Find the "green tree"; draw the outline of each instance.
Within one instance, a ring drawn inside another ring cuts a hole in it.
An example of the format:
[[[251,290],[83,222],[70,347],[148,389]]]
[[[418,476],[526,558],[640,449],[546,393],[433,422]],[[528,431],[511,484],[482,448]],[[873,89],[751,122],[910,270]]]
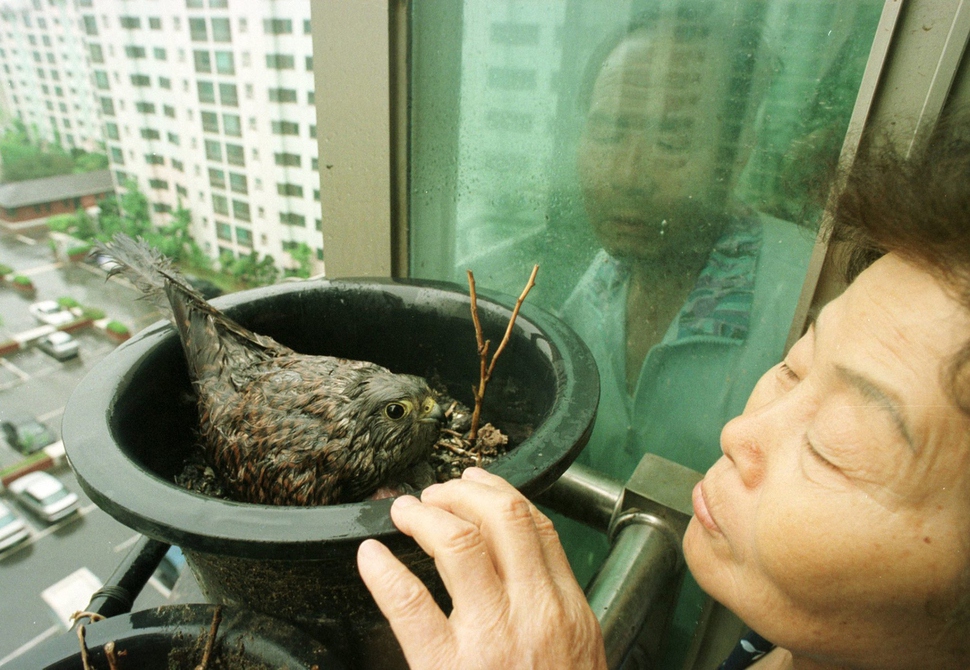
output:
[[[301,243],[288,250],[291,257],[299,266],[292,274],[302,278],[307,278],[310,276],[312,249],[305,243]]]

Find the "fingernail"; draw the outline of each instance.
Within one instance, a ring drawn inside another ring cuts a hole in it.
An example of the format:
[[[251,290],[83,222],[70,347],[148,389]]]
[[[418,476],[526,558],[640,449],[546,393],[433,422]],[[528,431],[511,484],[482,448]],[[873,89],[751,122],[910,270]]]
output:
[[[394,500],[393,506],[401,508],[406,507],[412,506],[419,503],[419,500],[413,496],[409,495],[405,495],[399,497]]]

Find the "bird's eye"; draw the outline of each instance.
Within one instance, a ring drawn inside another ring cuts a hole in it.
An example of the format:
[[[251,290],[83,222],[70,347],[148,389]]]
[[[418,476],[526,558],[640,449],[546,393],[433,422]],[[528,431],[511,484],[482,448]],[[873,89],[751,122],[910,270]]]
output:
[[[398,420],[405,416],[407,411],[404,405],[400,403],[393,402],[386,405],[384,411],[387,417],[392,420]]]

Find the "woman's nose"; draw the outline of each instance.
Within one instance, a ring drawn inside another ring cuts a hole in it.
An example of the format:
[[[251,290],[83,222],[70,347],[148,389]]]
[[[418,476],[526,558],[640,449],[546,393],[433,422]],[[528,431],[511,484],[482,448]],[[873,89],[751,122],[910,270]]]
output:
[[[743,484],[748,488],[756,488],[764,478],[766,462],[766,440],[771,438],[771,429],[762,422],[760,411],[746,411],[745,413],[728,422],[721,431],[721,450],[737,469]]]

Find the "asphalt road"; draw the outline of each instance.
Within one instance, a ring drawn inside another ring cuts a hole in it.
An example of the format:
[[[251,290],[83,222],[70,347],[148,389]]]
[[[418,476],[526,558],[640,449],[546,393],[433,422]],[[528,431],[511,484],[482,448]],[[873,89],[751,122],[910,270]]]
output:
[[[0,666],[50,637],[65,632],[63,610],[78,602],[83,606],[90,591],[107,580],[138,535],[97,508],[84,495],[67,465],[50,471],[81,498],[81,512],[50,527],[15,504],[11,504],[34,531],[30,540],[0,554]],[[9,287],[0,286],[0,341],[39,325],[26,309],[31,302],[70,296],[86,306],[98,307],[136,332],[160,318],[152,305],[136,300],[137,294],[121,282],[107,281],[103,272],[93,267],[56,264],[47,243],[0,234],[0,263],[12,266],[17,273],[29,275],[37,288],[35,296],[24,296]],[[61,417],[76,384],[116,346],[106,336],[91,328],[76,334],[80,344],[80,359],[61,363],[33,348],[0,358],[0,417],[32,415],[60,434]],[[164,604],[168,591],[153,579],[136,602],[134,610]],[[0,438],[0,469],[23,458]]]

